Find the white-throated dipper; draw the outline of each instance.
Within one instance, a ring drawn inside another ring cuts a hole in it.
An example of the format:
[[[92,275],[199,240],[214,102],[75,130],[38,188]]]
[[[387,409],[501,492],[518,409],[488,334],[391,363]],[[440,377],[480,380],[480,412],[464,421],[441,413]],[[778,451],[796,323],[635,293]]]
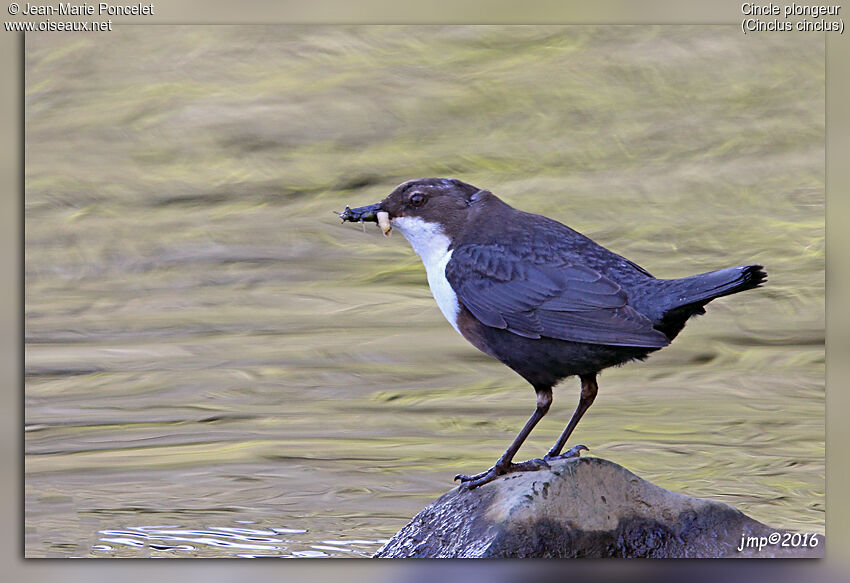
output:
[[[353,209],[347,207],[339,216],[345,221],[377,221],[386,235],[392,227],[401,232],[422,259],[433,296],[450,325],[478,349],[507,365],[534,386],[537,397],[536,409],[512,443],[491,469],[476,475],[455,477],[473,489],[508,472],[538,470],[552,460],[578,456],[586,447],[578,444],[562,454],[566,441],[597,395],[596,375],[605,368],[642,358],[672,342],[691,316],[704,313],[704,306],[713,299],[757,287],[767,279],[761,265],[744,265],[677,279],[655,279],[648,271],[555,220],[514,209],[491,193],[455,179],[429,178],[404,182],[380,203]],[[551,405],[553,386],[568,376],[579,376],[581,383],[580,401],[561,436],[543,458],[513,464],[516,452]]]

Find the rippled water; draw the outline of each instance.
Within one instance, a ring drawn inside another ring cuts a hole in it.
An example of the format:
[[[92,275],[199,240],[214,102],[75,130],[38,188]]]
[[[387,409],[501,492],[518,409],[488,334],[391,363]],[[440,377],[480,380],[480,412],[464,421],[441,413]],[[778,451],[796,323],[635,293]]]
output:
[[[318,558],[336,555],[370,556],[387,540],[323,540],[319,541],[299,540],[299,536],[308,532],[303,529],[271,528],[266,529],[225,527],[214,527],[204,530],[181,528],[177,525],[128,527],[124,530],[98,530],[99,539],[103,544],[92,545],[92,550],[105,556],[115,556],[128,547],[145,550],[153,556],[156,552],[172,554],[186,552],[199,556],[218,556],[222,550],[235,554],[238,558],[285,557]],[[294,547],[310,547],[306,550],[290,550]],[[251,521],[238,521],[243,524]]]
[[[728,502],[769,525],[823,533],[824,477],[824,118],[823,39],[812,35],[746,37],[723,27],[132,27],[104,35],[29,35],[26,44],[26,556],[368,556],[426,504],[452,486],[452,475],[489,468],[534,408],[534,393],[519,377],[466,344],[443,319],[428,291],[422,266],[402,238],[339,223],[330,211],[377,201],[404,179],[447,174],[492,190],[519,208],[555,217],[665,278],[748,262],[763,262],[771,276],[767,287],[717,301],[668,348],[644,362],[606,371],[600,379],[600,394],[574,436],[603,456],[664,487]],[[556,439],[578,399],[576,380],[556,388],[554,406],[519,454],[538,457]]]

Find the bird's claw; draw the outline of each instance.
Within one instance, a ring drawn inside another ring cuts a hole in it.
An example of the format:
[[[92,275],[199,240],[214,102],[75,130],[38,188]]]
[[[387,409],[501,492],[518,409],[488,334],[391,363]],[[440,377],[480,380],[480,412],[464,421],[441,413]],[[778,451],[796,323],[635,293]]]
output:
[[[585,445],[577,445],[574,446],[566,452],[556,455],[546,454],[543,459],[548,462],[550,461],[554,461],[580,457],[581,451],[590,451]]]
[[[503,475],[515,472],[534,471],[551,467],[546,459],[535,458],[520,463],[500,464],[498,463],[487,471],[471,476],[459,474],[453,479],[458,480],[470,490],[488,483]]]
[[[505,463],[500,460],[490,470],[473,475],[457,474],[454,479],[471,490],[488,483],[503,475],[515,472],[536,471],[543,469],[547,469],[551,467],[549,462],[580,457],[581,451],[590,451],[585,445],[577,445],[563,453],[554,455],[548,454],[542,458],[536,458],[518,463]]]
[[[489,472],[484,472],[471,476],[462,474],[458,474],[454,477],[454,481],[460,481],[464,483],[476,480],[482,477]]]

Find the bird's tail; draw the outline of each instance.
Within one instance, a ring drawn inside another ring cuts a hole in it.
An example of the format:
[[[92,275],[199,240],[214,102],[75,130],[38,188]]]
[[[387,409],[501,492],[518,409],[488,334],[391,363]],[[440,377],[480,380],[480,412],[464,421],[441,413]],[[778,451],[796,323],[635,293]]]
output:
[[[656,327],[669,335],[675,336],[690,316],[704,313],[703,307],[714,299],[758,287],[766,281],[767,275],[761,265],[744,265],[713,271],[684,278],[665,281],[666,294],[669,302],[661,321]]]
[[[745,265],[710,272],[670,281],[673,289],[679,297],[676,300],[676,307],[697,303],[704,303],[723,296],[729,295],[757,287],[766,281],[767,275],[761,265]]]

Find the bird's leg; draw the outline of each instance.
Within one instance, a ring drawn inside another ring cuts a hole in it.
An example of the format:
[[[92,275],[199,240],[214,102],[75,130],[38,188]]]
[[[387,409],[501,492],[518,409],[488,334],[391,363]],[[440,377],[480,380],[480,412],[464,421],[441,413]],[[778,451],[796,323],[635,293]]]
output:
[[[575,446],[563,454],[561,452],[568,439],[583,415],[593,402],[598,392],[598,387],[595,374],[588,375],[580,375],[581,387],[580,401],[578,405],[566,427],[557,441],[543,459],[547,461],[555,459],[564,459],[572,457],[578,457],[581,451],[589,449],[583,445]]]
[[[531,471],[540,469],[549,465],[544,461],[537,458],[516,464],[512,463],[513,458],[532,430],[548,411],[552,401],[552,394],[551,387],[536,388],[537,393],[537,407],[522,429],[493,467],[486,471],[472,476],[458,475],[454,478],[472,489],[487,483],[502,475],[516,471]]]

